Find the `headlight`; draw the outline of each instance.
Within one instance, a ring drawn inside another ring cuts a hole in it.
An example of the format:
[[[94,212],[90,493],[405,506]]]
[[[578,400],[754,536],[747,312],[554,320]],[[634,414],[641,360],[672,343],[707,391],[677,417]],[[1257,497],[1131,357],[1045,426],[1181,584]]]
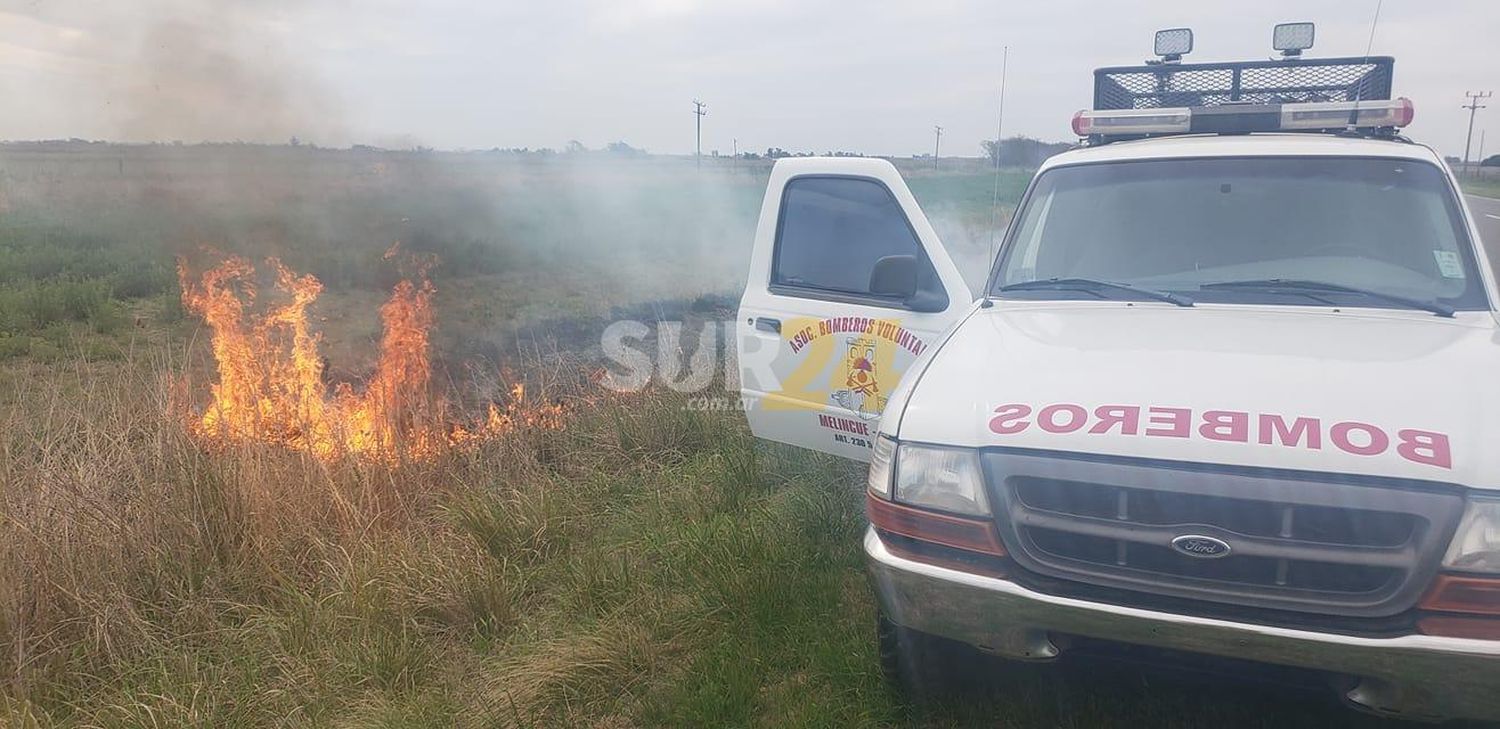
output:
[[[877,496],[889,500],[891,483],[891,468],[896,441],[883,435],[878,435],[873,449],[868,478],[868,490]]]
[[[896,449],[895,487],[894,499],[898,502],[914,506],[933,508],[955,513],[984,516],[990,514],[981,476],[977,452],[973,450],[902,444]]]
[[[1500,573],[1500,500],[1471,499],[1443,562],[1445,568],[1457,571],[1488,573]]]

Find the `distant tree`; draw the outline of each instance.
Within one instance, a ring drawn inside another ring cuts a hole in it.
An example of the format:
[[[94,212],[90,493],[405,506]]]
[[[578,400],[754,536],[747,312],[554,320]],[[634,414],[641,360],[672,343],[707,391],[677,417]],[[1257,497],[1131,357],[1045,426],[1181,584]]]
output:
[[[605,151],[611,154],[619,156],[642,156],[646,154],[646,150],[633,147],[624,141],[617,141],[606,144]]]
[[[289,145],[293,147],[298,147],[301,145],[301,141],[298,136],[293,135],[289,141]]]
[[[1019,135],[1001,140],[986,140],[981,143],[982,150],[991,163],[998,166],[1013,166],[1035,168],[1048,158],[1072,147],[1070,142],[1046,142],[1025,136]]]
[[[1458,165],[1462,164],[1462,159],[1456,156],[1452,155],[1448,155],[1443,158],[1445,162],[1450,166]]]
[[[1480,166],[1485,167],[1500,167],[1500,153],[1486,158],[1480,162]]]
[[[566,153],[573,154],[587,153],[588,149],[587,147],[577,140],[569,140],[566,144],[564,150]]]

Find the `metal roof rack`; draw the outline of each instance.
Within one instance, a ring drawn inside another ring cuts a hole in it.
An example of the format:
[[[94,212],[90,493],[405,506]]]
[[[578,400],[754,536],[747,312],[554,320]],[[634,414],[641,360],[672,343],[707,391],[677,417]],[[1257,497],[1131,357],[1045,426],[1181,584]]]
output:
[[[1114,110],[1219,106],[1245,104],[1273,105],[1312,102],[1345,102],[1387,100],[1391,98],[1394,58],[1386,56],[1315,59],[1295,57],[1272,60],[1191,64],[1160,62],[1143,65],[1099,68],[1094,71],[1094,110]]]
[[[1074,131],[1091,145],[1149,137],[1188,134],[1245,134],[1259,132],[1300,132],[1401,140],[1399,130],[1411,122],[1414,112],[1409,99],[1392,99],[1393,57],[1381,56],[1308,60],[1295,56],[1265,61],[1183,64],[1165,55],[1166,60],[1139,65],[1095,69],[1094,109],[1077,113],[1073,121]]]

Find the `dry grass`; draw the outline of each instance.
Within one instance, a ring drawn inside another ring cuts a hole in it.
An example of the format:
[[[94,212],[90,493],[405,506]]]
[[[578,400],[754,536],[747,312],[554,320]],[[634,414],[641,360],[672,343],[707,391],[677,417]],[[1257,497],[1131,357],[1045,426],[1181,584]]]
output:
[[[724,570],[757,557],[776,536],[755,521],[782,517],[762,509],[741,534],[733,515],[750,509],[745,495],[764,492],[748,440],[736,420],[687,411],[671,396],[653,394],[576,406],[562,432],[522,431],[473,451],[397,466],[317,460],[268,445],[209,450],[186,435],[180,408],[182,363],[163,349],[119,363],[75,362],[70,368],[14,378],[0,425],[0,703],[0,724],[107,726],[326,724],[534,725],[576,721],[635,724],[689,662],[681,657],[709,639],[764,570],[738,575]]]
[[[912,713],[898,705],[878,676],[870,595],[860,574],[858,473],[840,461],[757,451],[736,414],[695,412],[666,392],[576,405],[564,431],[518,432],[475,451],[395,467],[319,461],[271,446],[209,452],[187,437],[173,410],[180,362],[155,349],[146,357],[11,376],[0,441],[0,727],[387,726],[393,727],[994,725],[1037,726],[1318,726],[1350,719],[1335,708],[1215,684],[1210,691],[1166,685],[1137,673],[1089,673],[1061,682],[1029,670],[974,674],[978,687],[950,702]]]

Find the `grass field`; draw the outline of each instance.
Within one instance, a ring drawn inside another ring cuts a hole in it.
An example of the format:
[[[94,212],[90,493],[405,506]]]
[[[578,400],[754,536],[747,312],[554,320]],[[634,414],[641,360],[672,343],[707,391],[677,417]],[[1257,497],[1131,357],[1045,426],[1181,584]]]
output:
[[[614,311],[737,291],[767,168],[715,168],[700,176],[683,160],[544,161],[278,149],[93,149],[82,161],[29,150],[0,157],[0,656],[0,726],[442,726],[1338,726],[1358,719],[1320,698],[1088,663],[1044,669],[982,664],[954,695],[920,707],[901,705],[878,674],[872,597],[864,581],[857,539],[864,529],[859,470],[839,461],[758,447],[735,412],[697,412],[670,391],[604,397],[564,369],[579,366],[576,346]],[[372,313],[396,275],[379,256],[394,242],[439,255],[435,358],[447,388],[472,388],[471,373],[509,366],[568,410],[563,430],[522,429],[477,448],[414,463],[324,462],[271,445],[208,449],[185,433],[180,402],[202,397],[210,373],[204,332],[179,303],[173,256],[209,257],[198,246],[283,259],[329,284],[315,311],[333,365],[355,379],[369,372],[379,326]],[[995,177],[972,169],[947,173],[910,170],[911,186],[948,242],[973,256],[987,249]],[[543,346],[517,332],[562,322],[579,330]],[[1028,175],[1009,170],[1001,176],[1002,222]]]
[[[1461,184],[1465,192],[1471,194],[1500,199],[1500,178],[1479,180],[1481,179],[1465,178],[1461,180]]]

